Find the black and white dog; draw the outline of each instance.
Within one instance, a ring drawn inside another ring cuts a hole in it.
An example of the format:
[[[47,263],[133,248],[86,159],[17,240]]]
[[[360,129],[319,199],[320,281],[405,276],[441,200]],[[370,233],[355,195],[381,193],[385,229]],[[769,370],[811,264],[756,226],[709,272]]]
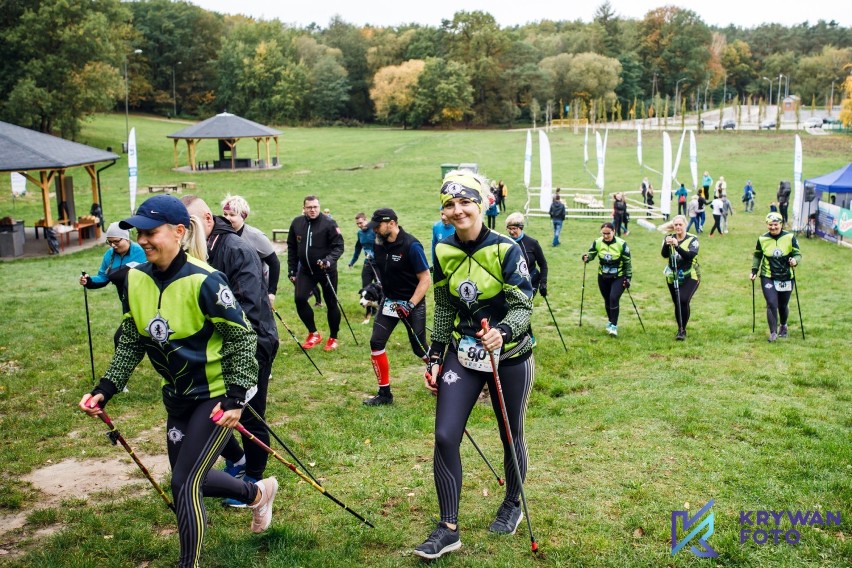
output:
[[[375,282],[369,284],[363,289],[359,290],[359,294],[361,298],[359,301],[360,305],[365,308],[378,308],[383,299],[383,293],[381,285]]]

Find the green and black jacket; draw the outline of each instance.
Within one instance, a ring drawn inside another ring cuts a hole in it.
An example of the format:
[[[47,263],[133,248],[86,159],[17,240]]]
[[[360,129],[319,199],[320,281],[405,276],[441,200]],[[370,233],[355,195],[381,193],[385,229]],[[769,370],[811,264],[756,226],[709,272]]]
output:
[[[793,279],[793,273],[789,264],[789,258],[795,258],[797,265],[801,260],[801,256],[798,243],[795,235],[782,230],[776,237],[767,232],[758,238],[753,256],[752,267],[752,274],[781,281],[788,281]]]
[[[505,338],[500,358],[502,364],[519,363],[527,359],[532,349],[532,340],[529,334],[533,292],[528,266],[519,246],[511,239],[484,227],[476,240],[462,243],[454,233],[436,245],[436,260],[433,273],[435,310],[431,352],[443,354],[448,344],[454,344],[464,335],[474,337],[481,329],[481,319],[486,318],[491,326],[500,329]]]
[[[612,241],[606,242],[603,237],[598,237],[592,244],[587,252],[588,258],[590,261],[597,257],[600,263],[598,274],[606,278],[614,278],[621,277],[632,278],[632,267],[630,250],[626,242],[619,237],[614,237]]]
[[[699,280],[697,258],[699,251],[699,242],[696,236],[690,233],[686,233],[684,238],[680,240],[675,248],[675,272],[677,272],[679,280],[688,279]],[[668,269],[671,270],[671,246],[666,244],[664,239],[661,253],[664,258],[669,259],[669,264]],[[671,285],[673,279],[673,274],[667,273],[667,279]],[[677,237],[673,233],[667,236]]]
[[[225,395],[241,400],[245,399],[246,391],[257,383],[258,365],[255,357],[256,335],[222,273],[181,251],[166,271],[160,273],[151,262],[132,269],[128,272],[126,298],[123,303],[124,314],[121,326],[121,336],[110,366],[94,392],[101,392],[107,400],[124,388],[133,370],[147,353],[154,368],[162,377],[161,386],[165,405],[169,414],[178,415],[201,401]]]

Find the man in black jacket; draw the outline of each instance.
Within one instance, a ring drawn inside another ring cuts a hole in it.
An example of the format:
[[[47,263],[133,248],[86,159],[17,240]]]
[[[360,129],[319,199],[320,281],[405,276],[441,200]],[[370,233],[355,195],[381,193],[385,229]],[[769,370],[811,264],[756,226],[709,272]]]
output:
[[[562,203],[558,187],[556,193],[554,196],[549,211],[549,215],[552,221],[554,232],[552,246],[558,246],[561,244],[559,238],[566,215],[566,209],[564,203]]]
[[[507,217],[506,222],[507,231],[510,237],[517,242],[521,249],[530,275],[533,288],[533,295],[540,292],[543,297],[547,296],[548,265],[539,242],[535,239],[524,233],[524,215],[519,212],[514,212]]]
[[[413,352],[426,362],[426,336],[425,331],[426,309],[425,295],[431,284],[428,261],[421,243],[398,225],[398,217],[392,209],[384,208],[374,211],[369,225],[376,235],[373,264],[383,290],[384,300],[375,318],[370,343],[372,364],[378,381],[379,390],[377,395],[364,401],[364,405],[373,406],[392,404],[393,398],[390,388],[390,377],[389,364],[385,348],[388,340],[399,321],[403,320]]]
[[[319,200],[316,196],[310,195],[303,200],[303,214],[292,221],[288,235],[288,275],[290,280],[295,283],[295,302],[298,315],[307,328],[309,333],[302,347],[306,349],[312,348],[321,342],[322,338],[316,327],[313,310],[310,306],[308,300],[314,288],[318,285],[322,287],[327,304],[327,317],[330,335],[323,349],[328,352],[337,348],[341,316],[338,304],[332,301],[336,296],[338,278],[336,264],[344,251],[344,239],[338,226],[332,219],[321,212]]]
[[[208,264],[225,275],[238,301],[257,335],[257,347],[256,356],[259,366],[257,392],[247,402],[260,417],[265,417],[268,384],[272,367],[279,345],[278,331],[272,313],[260,258],[255,247],[242,239],[224,217],[214,216],[206,202],[194,195],[188,195],[181,198],[190,215],[199,219],[207,239]],[[269,455],[255,444],[244,441],[245,454],[233,436],[221,454],[226,460],[226,471],[232,475],[252,482],[262,479]],[[268,445],[270,437],[265,425],[251,413],[245,412],[241,420],[247,430]],[[228,498],[224,503],[240,508],[246,505]]]

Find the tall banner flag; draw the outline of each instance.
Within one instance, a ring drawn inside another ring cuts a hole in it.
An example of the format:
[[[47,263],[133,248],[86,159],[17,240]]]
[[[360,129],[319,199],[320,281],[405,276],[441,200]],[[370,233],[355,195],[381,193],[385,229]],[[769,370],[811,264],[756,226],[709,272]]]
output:
[[[694,130],[690,130],[690,146],[689,150],[690,168],[693,186],[693,190],[697,190],[698,184],[698,173],[697,150],[696,139],[695,141]]]
[[[531,130],[527,130],[526,143],[524,159],[524,184],[527,189],[529,189],[531,178],[532,149]]]
[[[128,141],[128,163],[130,211],[132,216],[135,212],[135,206],[137,190],[137,181],[138,173],[135,127],[130,130]]]
[[[672,171],[672,175],[673,179],[677,180],[678,178],[677,174],[682,154],[686,133],[686,129],[684,129],[681,136],[677,153]]]
[[[670,215],[671,211],[672,185],[672,155],[671,142],[667,132],[663,131],[663,174],[660,201],[660,211],[666,216]]]
[[[792,224],[792,228],[794,232],[803,230],[805,226],[802,219],[803,191],[802,175],[803,165],[803,154],[801,142],[799,135],[795,135],[794,156],[794,166],[793,170],[794,178],[794,188]]]
[[[643,165],[642,146],[642,137],[641,126],[637,130],[637,156],[640,169]]]
[[[605,159],[603,143],[599,132],[595,131],[596,143],[596,149],[598,168],[595,182],[597,187],[603,191],[604,185],[604,161]]]
[[[539,206],[542,211],[549,211],[550,206],[552,199],[552,171],[551,150],[548,137],[541,129],[539,132],[540,158],[541,183],[540,202]]]

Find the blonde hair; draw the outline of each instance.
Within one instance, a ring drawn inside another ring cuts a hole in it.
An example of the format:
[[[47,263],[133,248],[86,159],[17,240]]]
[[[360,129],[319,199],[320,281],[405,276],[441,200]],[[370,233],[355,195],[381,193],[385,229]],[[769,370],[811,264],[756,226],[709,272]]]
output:
[[[204,228],[200,219],[196,216],[190,216],[190,226],[186,227],[186,231],[181,241],[181,247],[190,255],[202,261],[206,261],[208,252]]]
[[[228,210],[240,216],[245,219],[250,215],[250,208],[246,199],[238,195],[233,196],[229,194],[227,194],[220,204],[223,210]]]
[[[525,219],[523,214],[519,212],[512,212],[506,219],[506,226],[513,225],[525,225]]]

